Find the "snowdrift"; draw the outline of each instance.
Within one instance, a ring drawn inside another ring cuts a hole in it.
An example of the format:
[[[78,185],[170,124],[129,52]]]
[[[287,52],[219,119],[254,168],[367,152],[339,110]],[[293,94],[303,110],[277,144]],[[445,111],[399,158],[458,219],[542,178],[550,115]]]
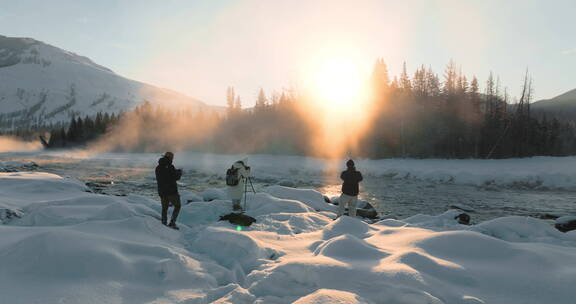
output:
[[[561,233],[539,219],[516,217],[500,218],[473,226],[464,226],[457,223],[454,209],[438,216],[420,215],[400,220],[387,219],[371,224],[347,216],[335,220],[333,211],[318,192],[284,187],[269,187],[266,192],[248,196],[247,213],[258,221],[251,226],[240,230],[227,222],[219,222],[218,217],[230,212],[231,202],[216,195],[212,201],[204,201],[205,196],[184,192],[179,231],[168,229],[159,223],[160,202],[136,195],[121,197],[91,193],[83,184],[75,180],[40,172],[0,173],[0,209],[11,210],[15,213],[0,224],[0,302],[13,303],[295,303],[303,304],[322,303],[569,303],[576,297],[572,282],[576,275],[576,232]]]

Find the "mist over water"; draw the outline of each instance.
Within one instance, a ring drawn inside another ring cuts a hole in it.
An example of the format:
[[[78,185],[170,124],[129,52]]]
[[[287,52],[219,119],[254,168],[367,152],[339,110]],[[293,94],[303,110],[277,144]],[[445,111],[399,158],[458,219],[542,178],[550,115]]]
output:
[[[13,137],[5,136],[0,136],[0,152],[4,152],[27,151],[32,151],[41,150],[42,146],[39,141],[31,142],[27,141],[23,141]]]

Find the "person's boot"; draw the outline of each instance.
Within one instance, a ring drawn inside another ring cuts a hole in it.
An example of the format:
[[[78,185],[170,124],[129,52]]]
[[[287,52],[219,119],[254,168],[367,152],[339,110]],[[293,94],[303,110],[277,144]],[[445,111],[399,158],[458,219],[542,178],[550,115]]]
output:
[[[169,227],[176,230],[179,230],[179,228],[174,221],[171,221],[169,225],[167,226]]]

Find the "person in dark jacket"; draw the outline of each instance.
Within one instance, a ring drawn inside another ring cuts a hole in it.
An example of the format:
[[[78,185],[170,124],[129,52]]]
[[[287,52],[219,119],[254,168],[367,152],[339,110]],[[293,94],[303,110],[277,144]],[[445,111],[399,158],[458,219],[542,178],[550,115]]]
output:
[[[174,208],[170,222],[168,226],[175,229],[178,229],[176,222],[181,206],[180,197],[178,192],[177,181],[181,178],[182,170],[174,167],[172,163],[175,155],[171,152],[166,152],[163,157],[158,160],[158,165],[155,170],[155,172],[158,188],[158,193],[161,199],[162,209],[162,224],[167,225],[167,215],[170,204],[174,205]]]
[[[351,159],[346,162],[347,169],[341,173],[341,179],[343,180],[342,189],[342,193],[339,199],[339,207],[337,217],[343,216],[346,207],[348,204],[349,216],[354,217],[356,216],[356,211],[357,197],[359,193],[359,184],[363,179],[362,174],[356,170],[354,161]]]

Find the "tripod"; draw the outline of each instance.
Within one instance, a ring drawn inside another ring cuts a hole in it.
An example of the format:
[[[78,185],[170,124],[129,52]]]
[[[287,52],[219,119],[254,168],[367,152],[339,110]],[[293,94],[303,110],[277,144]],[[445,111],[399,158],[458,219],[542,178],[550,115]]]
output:
[[[244,187],[244,207],[242,211],[242,213],[246,211],[247,209],[247,193],[249,189],[248,188],[248,183],[250,184],[251,190],[255,195],[256,193],[256,192],[252,182],[251,177],[245,177],[246,181]]]

